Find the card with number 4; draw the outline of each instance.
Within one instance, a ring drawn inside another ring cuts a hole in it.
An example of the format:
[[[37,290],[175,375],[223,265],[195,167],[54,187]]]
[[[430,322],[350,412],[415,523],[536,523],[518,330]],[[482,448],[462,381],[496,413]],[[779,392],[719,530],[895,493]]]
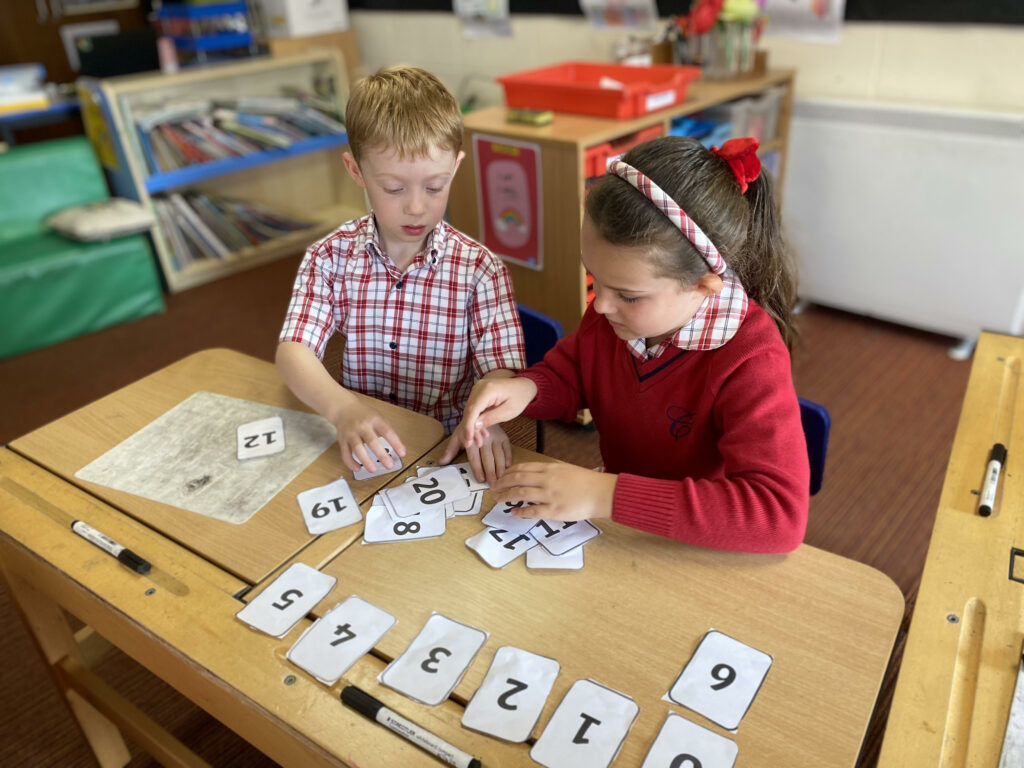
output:
[[[446,520],[443,508],[411,517],[394,519],[383,505],[373,504],[367,512],[364,530],[364,542],[369,543],[380,543],[415,540],[435,537],[443,535],[446,529]]]
[[[240,425],[237,429],[237,456],[239,460],[244,460],[263,457],[279,453],[285,450],[285,438],[283,422],[281,416],[276,416]]]
[[[590,680],[577,680],[566,694],[548,721],[543,732],[530,751],[530,758],[548,768],[600,768],[610,764],[618,752],[639,712],[639,706],[629,697]]]
[[[498,528],[487,527],[465,541],[466,545],[477,553],[484,562],[495,568],[502,568],[538,544],[528,533],[517,534]]]
[[[445,700],[458,683],[489,635],[484,631],[462,624],[437,613],[433,613],[420,632],[404,652],[390,663],[379,675],[380,682],[421,703],[436,706]]]
[[[396,617],[354,595],[333,608],[308,628],[288,651],[286,658],[327,685],[333,685],[360,658],[372,649],[396,622]]]
[[[308,531],[313,535],[321,534],[359,522],[363,517],[349,486],[343,477],[329,484],[299,493],[297,499]]]
[[[295,563],[280,575],[235,616],[250,626],[275,637],[282,637],[304,617],[330,592],[337,580],[334,576],[324,574],[303,563]]]
[[[704,716],[727,730],[735,730],[759,691],[773,661],[771,656],[715,630],[709,630],[702,639],[693,655],[667,694],[670,700]]]
[[[392,473],[402,469],[403,465],[402,459],[384,437],[378,437],[378,439],[393,462],[392,469],[387,469],[378,458],[375,462],[376,471],[371,474],[353,452],[352,457],[360,467],[355,471],[353,476],[355,480],[364,480]],[[364,444],[364,448],[371,459],[375,456],[370,449],[369,445]]]
[[[736,743],[727,738],[694,723],[674,713],[670,712],[646,756],[641,768],[663,768],[667,766],[678,766],[682,768],[733,768],[738,751]]]
[[[523,742],[529,737],[539,718],[561,666],[556,660],[513,647],[503,646],[497,650],[486,676],[468,704],[462,719],[462,726],[512,742]]]

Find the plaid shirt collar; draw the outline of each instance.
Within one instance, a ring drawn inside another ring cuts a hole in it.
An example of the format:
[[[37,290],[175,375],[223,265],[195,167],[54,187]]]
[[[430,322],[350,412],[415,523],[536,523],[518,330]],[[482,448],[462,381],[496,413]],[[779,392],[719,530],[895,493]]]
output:
[[[749,300],[741,284],[732,269],[728,268],[722,273],[723,287],[721,292],[705,299],[692,318],[670,338],[648,349],[643,338],[626,341],[633,356],[642,361],[660,356],[671,346],[686,350],[708,351],[722,346],[732,338],[739,329],[748,310]]]
[[[432,265],[436,267],[437,262],[444,256],[449,236],[449,228],[446,222],[441,220],[427,236],[425,242],[425,247],[417,253],[409,269],[417,269],[426,265]],[[373,211],[366,217],[367,223],[365,227],[361,228],[355,243],[355,252],[366,252],[390,269],[394,269],[394,263],[386,255],[379,237],[379,233]]]

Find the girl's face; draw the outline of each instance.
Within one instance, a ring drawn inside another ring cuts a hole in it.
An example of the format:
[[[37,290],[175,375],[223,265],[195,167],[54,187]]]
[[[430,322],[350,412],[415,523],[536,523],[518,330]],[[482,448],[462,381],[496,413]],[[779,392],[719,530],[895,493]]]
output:
[[[677,280],[656,275],[646,248],[631,248],[612,245],[602,238],[589,217],[585,217],[581,232],[581,257],[585,267],[593,277],[594,309],[608,320],[617,336],[626,340],[645,338],[647,347],[651,347],[671,337],[692,318],[706,298],[721,290],[721,280],[717,275],[709,274],[699,280],[696,286],[686,288]]]

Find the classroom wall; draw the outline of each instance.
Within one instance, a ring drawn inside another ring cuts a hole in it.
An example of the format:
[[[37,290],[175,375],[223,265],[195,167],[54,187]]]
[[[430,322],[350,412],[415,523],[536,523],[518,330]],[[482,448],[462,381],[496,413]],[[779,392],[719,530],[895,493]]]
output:
[[[846,23],[838,46],[766,37],[764,42],[772,66],[797,68],[797,98],[834,98],[1019,112],[1024,109],[1024,31],[1024,26]],[[400,62],[416,64],[436,72],[462,100],[475,94],[479,105],[498,104],[502,99],[502,90],[493,80],[496,75],[572,59],[612,60],[614,44],[624,38],[624,33],[593,30],[583,17],[520,15],[512,16],[513,37],[466,40],[456,16],[448,13],[352,11],[350,17],[358,37],[365,70],[371,72],[384,65]]]

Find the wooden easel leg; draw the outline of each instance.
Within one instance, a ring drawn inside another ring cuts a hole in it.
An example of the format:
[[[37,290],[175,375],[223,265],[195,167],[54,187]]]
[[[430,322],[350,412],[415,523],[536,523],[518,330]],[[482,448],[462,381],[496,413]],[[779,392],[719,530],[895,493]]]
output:
[[[14,604],[45,661],[57,687],[67,702],[73,716],[102,768],[122,768],[130,761],[130,753],[118,728],[76,692],[68,688],[55,666],[67,656],[82,661],[81,653],[70,627],[60,607],[5,567],[2,573]]]

